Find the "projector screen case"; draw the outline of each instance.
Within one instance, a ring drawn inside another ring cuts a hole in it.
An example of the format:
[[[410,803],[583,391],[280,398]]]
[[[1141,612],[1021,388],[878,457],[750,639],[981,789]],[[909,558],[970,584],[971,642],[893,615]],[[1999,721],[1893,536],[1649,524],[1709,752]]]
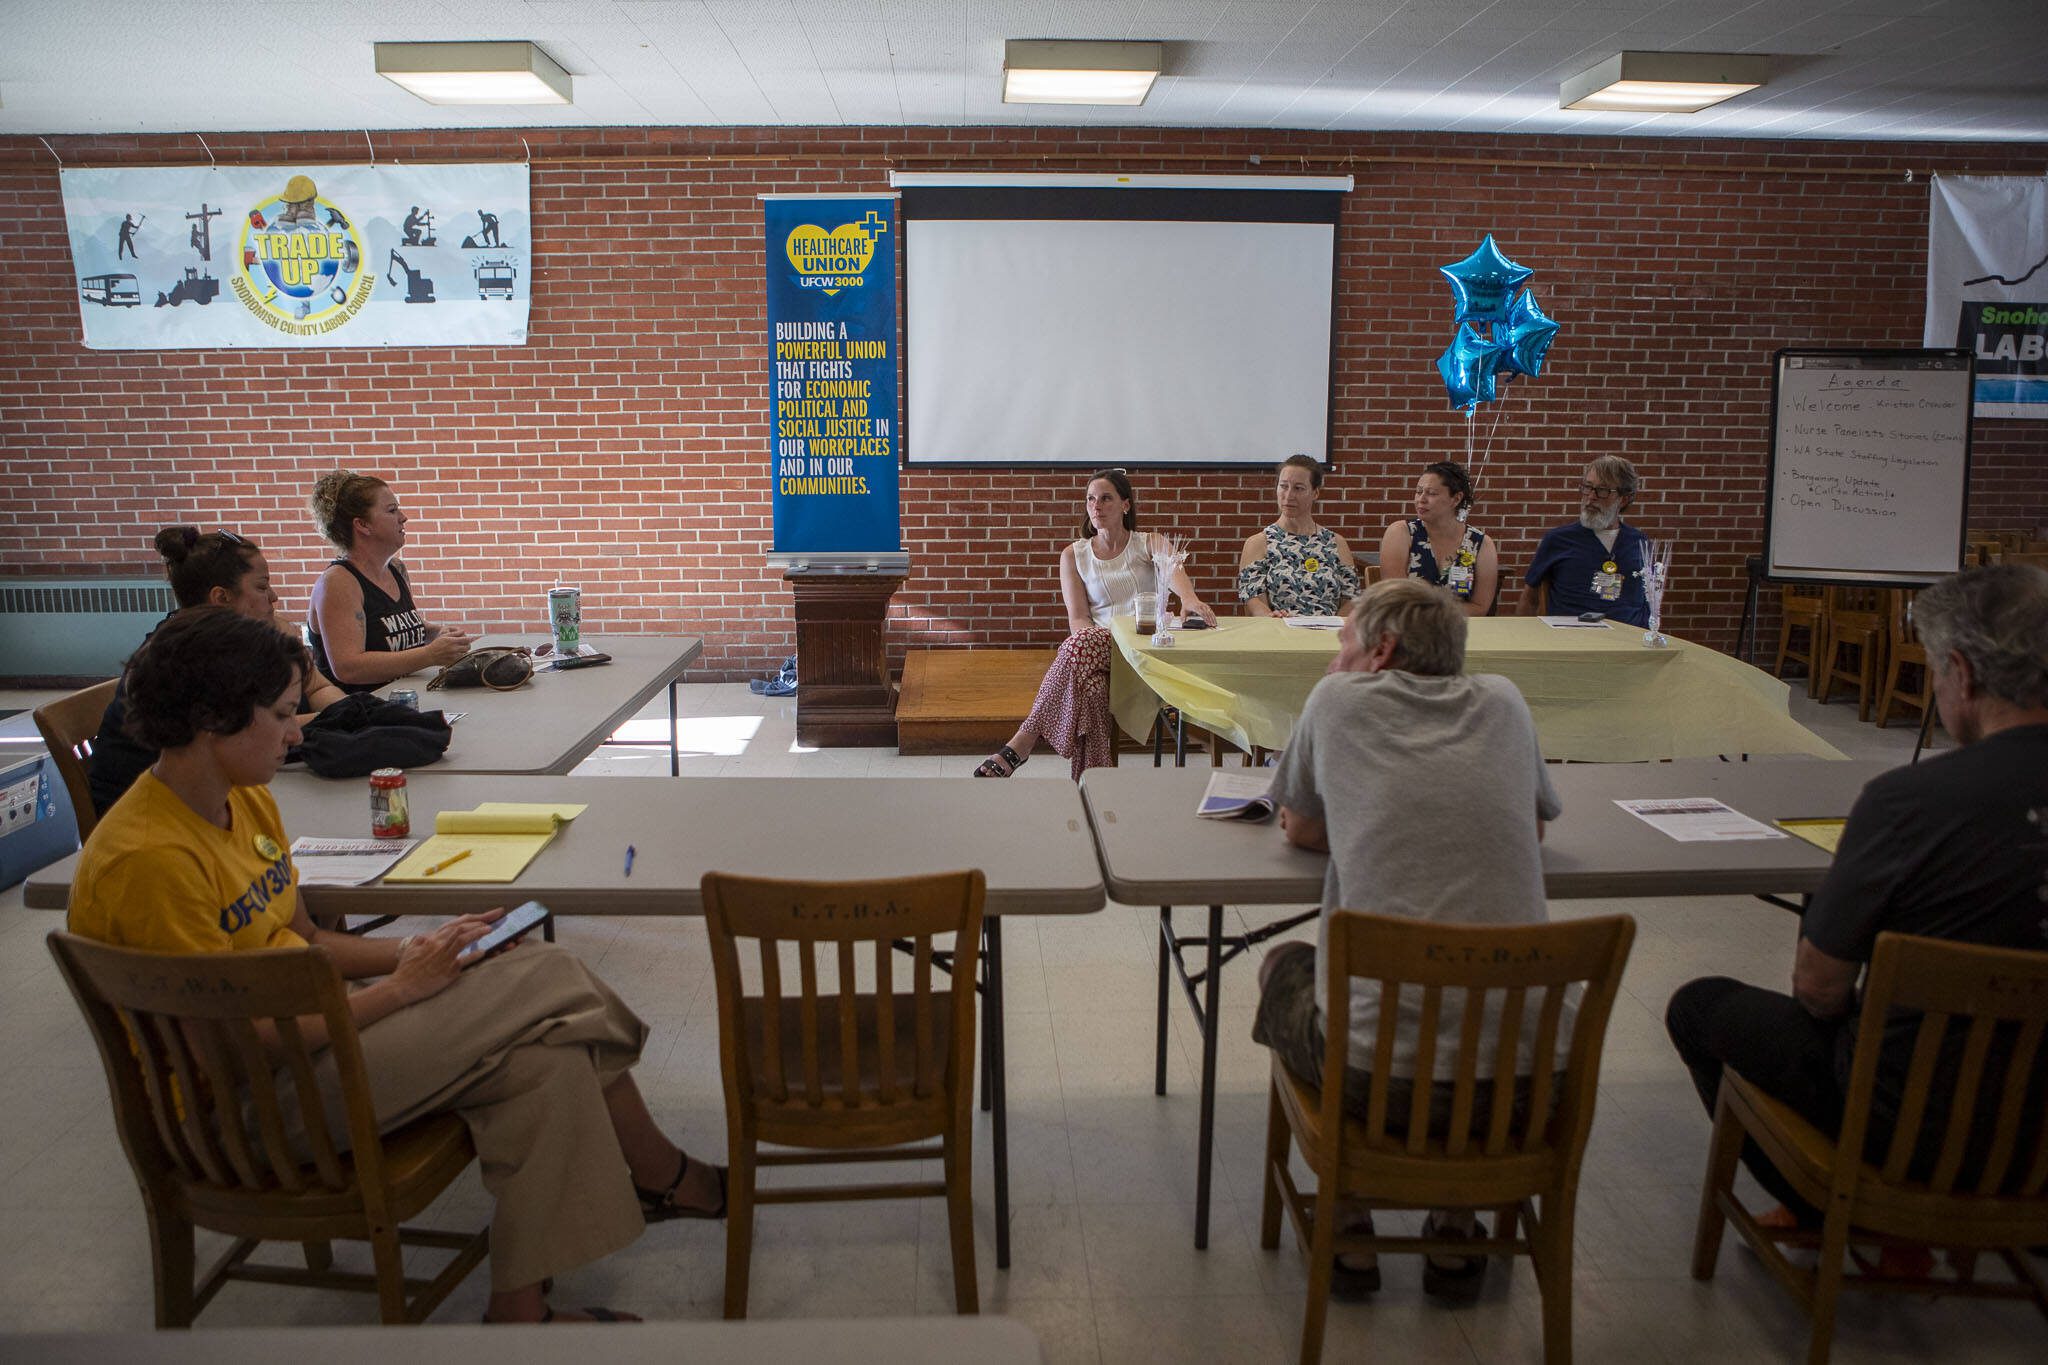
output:
[[[902,178],[906,274],[905,462],[914,465],[1183,466],[1271,465],[1297,453],[1329,460],[1335,334],[1336,226],[1348,179],[1324,188],[1237,189],[1255,179],[1227,177],[1233,187],[1111,185],[1122,177],[1047,177],[1067,183],[923,185]]]

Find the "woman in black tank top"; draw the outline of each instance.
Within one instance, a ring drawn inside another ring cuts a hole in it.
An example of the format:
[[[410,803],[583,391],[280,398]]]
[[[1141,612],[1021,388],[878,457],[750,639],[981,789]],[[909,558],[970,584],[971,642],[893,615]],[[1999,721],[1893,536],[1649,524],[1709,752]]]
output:
[[[471,637],[458,628],[436,626],[424,620],[413,600],[410,583],[396,557],[405,542],[406,518],[388,485],[373,477],[340,470],[321,477],[312,494],[312,511],[323,534],[343,552],[315,583],[309,619],[312,650],[319,668],[350,692],[367,692],[423,668],[444,666],[462,657],[471,646]]]

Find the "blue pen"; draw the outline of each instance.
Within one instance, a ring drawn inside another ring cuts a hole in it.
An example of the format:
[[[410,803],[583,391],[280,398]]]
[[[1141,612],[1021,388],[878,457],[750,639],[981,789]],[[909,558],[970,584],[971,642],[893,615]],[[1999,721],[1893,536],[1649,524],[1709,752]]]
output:
[[[630,843],[625,853],[624,864],[624,875],[629,877],[632,873],[636,850]]]

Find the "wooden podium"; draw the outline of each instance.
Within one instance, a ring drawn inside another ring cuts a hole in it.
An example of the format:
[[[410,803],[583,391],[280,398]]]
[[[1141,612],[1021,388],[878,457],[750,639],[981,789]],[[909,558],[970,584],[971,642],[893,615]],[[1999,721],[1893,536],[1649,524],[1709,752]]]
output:
[[[799,686],[797,696],[797,740],[810,747],[893,747],[898,742],[895,713],[896,691],[890,680],[885,648],[888,605],[908,571],[831,568],[792,568],[783,575],[793,590]]]

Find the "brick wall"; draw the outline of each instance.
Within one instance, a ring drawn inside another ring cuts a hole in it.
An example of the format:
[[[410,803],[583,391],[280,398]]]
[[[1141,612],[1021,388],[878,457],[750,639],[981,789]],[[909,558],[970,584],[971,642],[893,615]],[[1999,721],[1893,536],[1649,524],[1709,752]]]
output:
[[[1485,457],[1475,523],[1497,537],[1512,575],[1544,528],[1572,515],[1569,487],[1589,454],[1627,453],[1648,480],[1631,520],[1680,542],[1667,618],[1675,632],[1731,648],[1742,600],[1742,558],[1760,547],[1771,352],[1782,345],[1918,345],[1922,308],[1928,171],[2038,174],[2038,147],[1473,137],[1243,131],[599,129],[529,132],[536,239],[530,345],[504,349],[97,353],[82,350],[56,174],[36,139],[0,139],[0,573],[153,570],[149,534],[167,521],[227,524],[262,539],[294,615],[324,555],[302,506],[314,474],[339,462],[390,478],[416,522],[409,562],[432,615],[486,628],[539,629],[544,589],[560,576],[583,587],[588,630],[701,632],[708,644],[701,678],[762,673],[792,647],[787,591],[762,562],[770,525],[759,193],[883,189],[890,167],[1242,172],[1254,152],[1268,170],[1356,173],[1342,223],[1334,471],[1318,516],[1363,547],[1401,510],[1420,464],[1466,454],[1467,422],[1448,408],[1433,362],[1449,335],[1448,293],[1434,267],[1466,255],[1487,230],[1537,274],[1538,297],[1563,327],[1540,381],[1519,383],[1475,419]],[[903,474],[904,533],[914,572],[897,602],[893,646],[1051,644],[1063,630],[1053,558],[1079,521],[1081,484],[1073,471],[911,471]],[[1225,604],[1237,545],[1272,511],[1268,471],[1142,472],[1139,497],[1147,521],[1194,537],[1199,589]],[[2048,422],[1978,422],[1971,523],[2031,527],[2048,523]],[[210,135],[222,162],[362,159],[361,134]],[[378,135],[380,158],[521,157],[520,134],[478,131]],[[66,161],[147,165],[197,160],[191,137],[53,138]]]

